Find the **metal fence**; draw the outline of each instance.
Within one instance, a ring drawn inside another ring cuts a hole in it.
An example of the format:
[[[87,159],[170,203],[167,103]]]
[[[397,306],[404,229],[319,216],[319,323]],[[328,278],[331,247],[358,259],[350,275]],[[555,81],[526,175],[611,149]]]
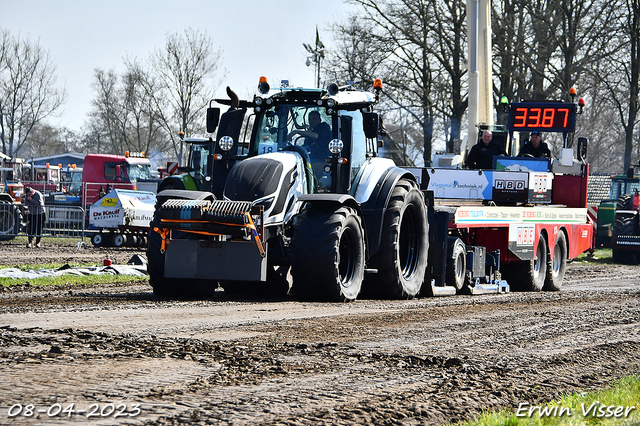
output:
[[[0,241],[13,239],[17,236],[25,236],[29,234],[36,237],[74,238],[83,241],[85,236],[85,210],[79,206],[67,206],[45,205],[45,219],[42,227],[37,226],[34,221],[30,226],[29,222],[37,220],[34,216],[29,214],[26,207],[10,203],[2,202],[0,205]]]

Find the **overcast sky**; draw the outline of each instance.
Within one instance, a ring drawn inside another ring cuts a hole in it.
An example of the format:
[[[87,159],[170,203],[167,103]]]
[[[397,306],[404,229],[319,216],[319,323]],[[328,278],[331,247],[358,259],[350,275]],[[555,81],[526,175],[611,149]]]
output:
[[[38,40],[41,46],[48,51],[57,68],[58,85],[67,91],[67,99],[58,118],[50,119],[51,123],[79,131],[86,120],[94,95],[91,88],[95,68],[112,69],[119,73],[125,70],[123,58],[127,56],[146,59],[153,50],[164,46],[167,32],[180,32],[189,27],[208,34],[213,41],[214,49],[222,48],[222,62],[226,73],[221,89],[229,85],[243,97],[252,94],[261,75],[266,75],[272,85],[279,84],[280,80],[287,79],[294,85],[311,87],[315,86],[314,67],[305,65],[307,53],[301,43],[314,44],[317,24],[322,42],[329,46],[331,38],[327,25],[347,17],[348,12],[356,10],[355,6],[345,4],[343,0],[171,0],[0,0],[0,27],[9,29],[11,34]],[[223,92],[219,90],[215,95],[223,96]]]

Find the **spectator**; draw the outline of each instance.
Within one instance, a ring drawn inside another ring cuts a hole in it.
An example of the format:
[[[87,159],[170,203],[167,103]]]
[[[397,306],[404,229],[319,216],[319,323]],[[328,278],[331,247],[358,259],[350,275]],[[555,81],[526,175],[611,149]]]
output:
[[[470,169],[493,169],[493,157],[500,155],[507,155],[504,149],[496,143],[492,141],[492,132],[488,130],[485,130],[482,135],[482,139],[472,147],[467,157],[466,163],[466,167]]]
[[[541,137],[540,132],[536,131],[532,131],[530,137],[530,141],[526,142],[524,146],[521,149],[518,155],[519,157],[524,156],[531,156],[537,158],[551,158],[551,153],[547,144],[541,141]]]
[[[30,187],[26,187],[24,191],[25,195],[25,199],[24,203],[28,208],[28,219],[27,228],[28,242],[27,247],[29,248],[33,247],[33,240],[35,236],[35,247],[41,247],[40,243],[44,224],[46,219],[43,195],[38,191]]]

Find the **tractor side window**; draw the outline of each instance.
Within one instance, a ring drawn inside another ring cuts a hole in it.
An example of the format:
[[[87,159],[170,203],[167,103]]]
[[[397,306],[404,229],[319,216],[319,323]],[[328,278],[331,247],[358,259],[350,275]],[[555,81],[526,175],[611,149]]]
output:
[[[258,155],[277,152],[279,148],[282,149],[283,141],[279,143],[279,139],[283,140],[285,138],[278,138],[285,132],[280,127],[280,118],[279,111],[275,109],[270,109],[262,115],[256,135],[255,154]]]
[[[207,175],[209,155],[209,145],[198,145],[194,144],[192,147],[190,163],[193,170],[193,176],[202,186],[204,177]]]

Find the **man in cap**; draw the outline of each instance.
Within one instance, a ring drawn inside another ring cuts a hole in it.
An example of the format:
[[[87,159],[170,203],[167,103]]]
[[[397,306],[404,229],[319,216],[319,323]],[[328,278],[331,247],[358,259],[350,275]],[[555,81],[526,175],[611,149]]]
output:
[[[541,136],[539,131],[532,131],[530,137],[530,141],[526,142],[519,152],[518,156],[529,156],[537,158],[551,158],[551,153],[547,144],[541,141]]]

